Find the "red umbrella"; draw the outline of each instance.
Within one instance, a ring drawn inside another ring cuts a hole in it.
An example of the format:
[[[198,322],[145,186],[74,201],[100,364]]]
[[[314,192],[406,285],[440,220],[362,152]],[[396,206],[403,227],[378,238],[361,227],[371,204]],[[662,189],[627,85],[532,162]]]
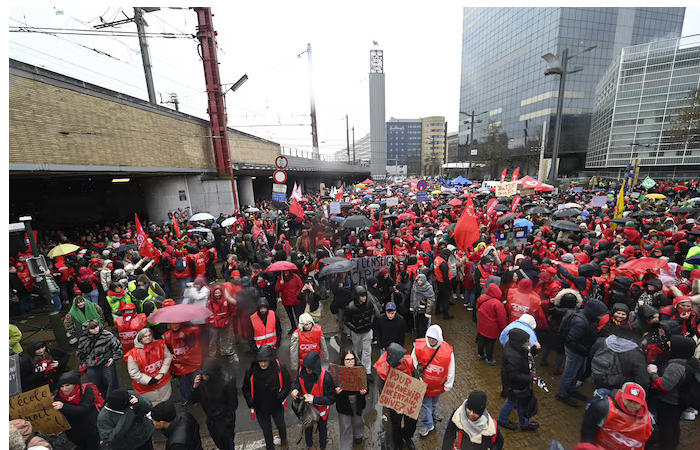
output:
[[[414,215],[416,214],[404,213],[403,213],[398,216],[399,220],[408,220],[416,216]]]
[[[193,320],[204,319],[214,314],[213,312],[204,306],[191,304],[178,304],[176,305],[160,308],[148,316],[148,321],[156,323],[182,323]]]
[[[469,193],[465,193],[461,195],[460,198],[468,198],[472,195]]]
[[[448,202],[449,205],[454,206],[461,206],[463,202],[456,198],[454,198]]]
[[[625,263],[619,266],[617,269],[632,269],[630,270],[639,269],[645,270],[652,269],[662,269],[669,272],[668,262],[665,260],[654,258],[640,258]]]
[[[308,202],[308,198],[301,198],[300,202]]]
[[[278,272],[283,271],[298,270],[297,266],[291,262],[285,261],[278,261],[271,264],[266,268],[265,272]]]
[[[673,187],[674,192],[675,191],[679,191],[685,190],[689,189],[685,186],[683,186],[680,185],[678,186]]]

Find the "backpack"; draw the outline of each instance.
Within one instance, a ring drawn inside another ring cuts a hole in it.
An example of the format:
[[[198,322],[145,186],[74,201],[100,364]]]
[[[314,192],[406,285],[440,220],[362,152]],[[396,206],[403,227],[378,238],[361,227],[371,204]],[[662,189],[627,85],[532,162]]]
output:
[[[556,331],[557,335],[564,338],[567,336],[569,329],[569,325],[573,317],[576,313],[576,309],[567,310],[562,318],[558,328]]]
[[[81,384],[81,389],[82,391],[81,396],[85,394],[86,389],[90,388],[92,389],[94,398],[93,403],[99,413],[105,404],[105,400],[102,396],[98,388],[93,384],[94,383],[89,382]]]
[[[594,381],[597,386],[607,387],[620,387],[626,381],[626,377],[622,372],[622,367],[618,354],[612,351],[609,347],[605,347],[597,351],[591,361],[591,369],[594,376]]]
[[[685,363],[686,371],[685,378],[679,392],[683,392],[683,399],[686,405],[700,411],[700,361],[695,358],[691,358]]]
[[[177,258],[174,265],[177,272],[185,272],[187,268],[187,265],[184,259],[185,258]]]
[[[161,268],[164,273],[167,274],[171,272],[173,268],[173,265],[169,258],[165,257],[164,257],[160,259],[161,263]]]
[[[90,279],[84,279],[82,280],[78,280],[78,289],[82,292],[80,293],[86,294],[91,293],[93,289],[92,285],[89,280]]]

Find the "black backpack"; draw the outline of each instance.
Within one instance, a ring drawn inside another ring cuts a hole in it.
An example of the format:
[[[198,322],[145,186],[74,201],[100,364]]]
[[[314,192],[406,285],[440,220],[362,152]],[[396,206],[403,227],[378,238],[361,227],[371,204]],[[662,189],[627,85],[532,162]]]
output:
[[[161,261],[161,268],[164,274],[168,274],[172,271],[173,267],[173,265],[169,258],[165,257],[162,257],[160,261]]]
[[[700,360],[691,357],[685,364],[686,372],[684,380],[679,391],[683,393],[682,397],[686,405],[700,411]]]
[[[567,310],[562,318],[557,330],[557,335],[564,338],[567,336],[569,329],[569,325],[573,317],[577,311],[576,309]]]
[[[185,272],[187,268],[187,266],[186,261],[182,258],[177,258],[174,265],[177,272]]]
[[[78,283],[78,287],[82,294],[86,294],[91,293],[93,289],[92,285],[88,279],[84,279],[86,280],[80,281]]]
[[[605,345],[604,347],[597,351],[591,361],[591,369],[594,376],[595,385],[607,388],[614,387],[621,387],[627,379],[622,371],[622,365],[618,354]]]

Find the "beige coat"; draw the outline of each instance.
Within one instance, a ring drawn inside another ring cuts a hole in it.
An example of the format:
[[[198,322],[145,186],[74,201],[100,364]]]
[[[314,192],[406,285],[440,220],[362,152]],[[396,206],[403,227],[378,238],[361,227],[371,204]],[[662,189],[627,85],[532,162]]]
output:
[[[169,399],[172,393],[171,383],[167,383],[159,388],[140,394],[151,402],[154,406]],[[141,372],[139,366],[130,354],[127,361],[128,372],[133,381],[146,386],[152,378],[146,374]],[[172,355],[166,345],[164,352],[164,359],[159,373],[165,376],[168,372],[172,361]],[[134,348],[145,348],[138,336],[134,341]]]

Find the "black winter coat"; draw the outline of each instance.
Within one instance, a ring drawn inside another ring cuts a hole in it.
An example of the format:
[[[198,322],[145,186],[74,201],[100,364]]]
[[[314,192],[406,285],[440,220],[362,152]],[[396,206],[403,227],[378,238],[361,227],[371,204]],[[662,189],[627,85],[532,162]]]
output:
[[[373,329],[375,318],[375,313],[374,309],[368,300],[361,304],[356,298],[346,309],[345,318],[345,323],[352,332],[359,333],[365,333]]]
[[[58,367],[52,371],[45,371],[35,372],[35,368],[38,364],[35,362],[34,358],[29,356],[22,359],[20,364],[22,392],[26,392],[48,384],[51,391],[55,391],[58,388],[57,383],[60,376],[69,370],[68,364],[69,360],[69,355],[65,352],[57,348],[48,348],[51,358],[59,363]],[[35,344],[30,343],[25,349],[25,354],[30,355]]]
[[[283,407],[283,402],[288,396],[291,389],[291,381],[289,373],[285,366],[280,361],[280,367],[279,371],[275,361],[271,361],[269,366],[264,372],[257,362],[253,362],[247,372],[243,381],[242,390],[243,395],[249,408],[255,408],[256,411],[271,413],[275,412]],[[279,384],[279,375],[280,369],[282,374],[282,381],[283,385],[281,391]],[[251,373],[253,377],[253,396],[251,396]]]
[[[202,380],[201,384],[192,392],[189,402],[193,404],[200,403],[207,417],[207,424],[211,427],[213,426],[222,435],[232,435],[235,428],[236,416],[236,412],[238,405],[237,386],[235,377],[223,370],[219,374],[216,380],[212,380],[211,374],[209,381]]]
[[[375,328],[377,340],[380,349],[386,349],[390,343],[395,342],[405,348],[406,327],[406,323],[403,317],[397,312],[393,320],[389,320],[385,313],[378,317]]]
[[[165,450],[202,450],[200,431],[200,425],[191,413],[187,412],[180,412],[166,430],[162,430],[167,439]]]
[[[509,340],[504,347],[502,359],[501,378],[503,389],[507,397],[512,399],[529,397],[529,393],[532,389],[533,376],[531,375],[528,358],[528,350],[523,347],[523,344],[529,340],[529,335],[524,331],[520,329],[512,329],[509,334]]]
[[[99,448],[100,440],[99,432],[97,428],[97,421],[98,411],[94,404],[94,393],[92,387],[86,386],[84,394],[78,404],[74,404],[63,401],[58,393],[54,396],[54,401],[60,401],[64,404],[60,411],[66,419],[71,427],[71,429],[65,432],[68,439],[77,445],[81,444],[85,445],[87,449],[95,449]]]
[[[565,346],[580,356],[588,356],[591,349],[597,338],[597,325],[599,316],[608,312],[607,306],[599,300],[591,299],[586,304],[583,310],[576,313],[571,319],[569,323],[569,329],[566,336],[565,342]]]
[[[361,416],[363,415],[363,411],[366,405],[366,394],[362,395],[357,391],[347,391],[343,390],[340,394],[336,394],[336,407],[338,414],[341,414],[350,416],[354,415]],[[356,399],[356,407],[355,411],[352,410],[352,406],[349,397],[354,395]]]

